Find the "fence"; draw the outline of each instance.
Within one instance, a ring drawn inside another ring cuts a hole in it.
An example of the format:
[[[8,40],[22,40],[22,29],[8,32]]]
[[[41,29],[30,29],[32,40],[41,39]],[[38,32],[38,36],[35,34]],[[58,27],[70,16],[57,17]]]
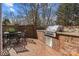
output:
[[[5,30],[11,27],[13,27],[18,31],[25,32],[26,33],[26,37],[31,38],[37,38],[37,35],[35,26],[31,25],[3,25],[3,31],[7,31]]]

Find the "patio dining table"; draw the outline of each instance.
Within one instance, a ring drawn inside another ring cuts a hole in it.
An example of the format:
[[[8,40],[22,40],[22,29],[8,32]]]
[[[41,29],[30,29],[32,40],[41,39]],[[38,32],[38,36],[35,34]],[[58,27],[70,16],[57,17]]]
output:
[[[21,36],[22,38],[22,32],[18,31],[19,32],[3,32],[3,45],[6,46],[6,45],[10,46],[12,43],[12,45],[16,43],[19,43],[20,41]]]
[[[27,44],[26,40],[25,40],[25,32],[17,31],[17,32],[3,32],[3,49],[6,50],[6,51],[3,51],[4,53],[3,55],[11,54],[9,52],[12,47],[16,51],[16,53],[23,52],[23,51],[28,51],[28,49],[25,48],[25,44]],[[6,51],[8,51],[7,53]],[[25,42],[26,42],[26,43]]]

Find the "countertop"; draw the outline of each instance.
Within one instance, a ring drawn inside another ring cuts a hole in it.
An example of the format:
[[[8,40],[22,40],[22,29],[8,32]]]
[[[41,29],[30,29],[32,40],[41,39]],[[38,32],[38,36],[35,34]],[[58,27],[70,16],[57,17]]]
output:
[[[64,35],[75,36],[79,37],[79,32],[57,32],[57,34]]]
[[[79,32],[56,32],[56,34],[61,35],[73,36],[79,37]],[[45,32],[45,30],[36,30],[39,32]]]

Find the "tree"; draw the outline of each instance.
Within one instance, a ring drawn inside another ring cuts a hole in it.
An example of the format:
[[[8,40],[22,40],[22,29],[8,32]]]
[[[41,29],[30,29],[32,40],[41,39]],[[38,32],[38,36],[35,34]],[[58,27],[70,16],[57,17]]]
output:
[[[17,18],[20,17],[25,18],[25,20],[22,20],[29,24],[32,24],[37,27],[37,26],[41,27],[39,26],[47,27],[49,25],[53,25],[53,16],[56,16],[52,14],[56,13],[55,12],[55,10],[53,8],[56,4],[40,3],[28,3],[30,4],[26,3],[28,4],[24,3],[23,4],[19,3],[21,4],[16,4],[17,6],[17,10],[18,16],[16,16]],[[55,23],[55,22],[54,21],[54,23]]]
[[[42,5],[41,3],[42,12],[42,16],[43,20],[42,24],[45,28],[46,25],[46,27],[50,25],[53,25],[55,23],[54,18],[55,15],[56,17],[56,10],[55,12],[54,7],[57,7],[55,6],[59,4],[55,4],[43,3]]]
[[[36,26],[37,25],[39,24],[37,23],[39,20],[39,13],[38,15],[39,4],[37,3],[32,3],[28,4],[24,3],[22,4],[18,4],[18,8],[20,8],[20,10],[18,9],[17,11],[20,15],[24,17],[25,15],[25,18],[29,24],[32,24]],[[28,8],[29,8],[29,9],[28,10]]]
[[[4,21],[3,19],[3,24],[6,25],[10,24],[10,23],[9,19],[5,19]]]
[[[78,18],[79,19],[78,15],[79,16],[78,10],[79,12],[79,4],[75,4],[71,3],[72,4],[65,3],[67,4],[62,4],[59,6],[58,13],[57,12],[58,18],[57,23],[63,25],[68,25],[66,26],[71,25],[78,25],[79,24],[78,20],[79,22]]]

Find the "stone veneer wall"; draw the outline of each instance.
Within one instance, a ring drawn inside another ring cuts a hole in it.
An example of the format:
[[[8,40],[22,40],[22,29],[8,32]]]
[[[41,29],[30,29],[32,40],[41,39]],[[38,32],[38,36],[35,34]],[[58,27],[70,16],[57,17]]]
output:
[[[63,35],[59,35],[60,45],[60,52],[65,55],[69,55],[68,56],[70,55],[75,56],[79,55],[79,37],[73,36]]]
[[[44,30],[37,30],[37,36],[39,40],[45,43],[44,32]]]

